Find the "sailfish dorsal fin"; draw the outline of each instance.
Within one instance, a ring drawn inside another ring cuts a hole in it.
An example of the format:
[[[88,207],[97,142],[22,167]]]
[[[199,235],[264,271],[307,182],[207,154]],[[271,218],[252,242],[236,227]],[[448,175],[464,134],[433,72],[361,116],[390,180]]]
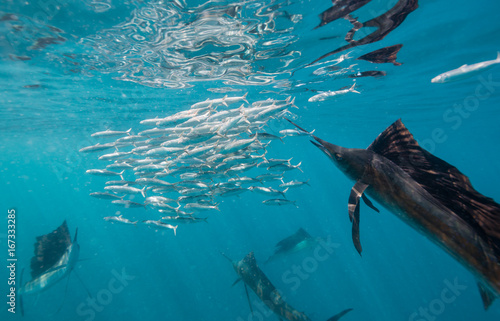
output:
[[[367,149],[384,156],[389,159],[393,158],[392,155],[403,156],[402,154],[406,154],[412,150],[411,146],[418,146],[418,144],[412,135],[404,125],[400,119],[392,124],[381,133],[370,145]]]
[[[71,239],[66,221],[64,221],[58,228],[50,233],[37,237],[36,240],[34,252],[34,256],[31,260],[31,275],[33,279],[47,271],[55,265],[71,244]]]
[[[468,223],[494,247],[500,255],[500,205],[476,191],[472,186],[468,178],[455,167],[421,148],[413,136],[399,119],[382,132],[368,148],[375,153],[385,157],[397,165],[443,205]]]

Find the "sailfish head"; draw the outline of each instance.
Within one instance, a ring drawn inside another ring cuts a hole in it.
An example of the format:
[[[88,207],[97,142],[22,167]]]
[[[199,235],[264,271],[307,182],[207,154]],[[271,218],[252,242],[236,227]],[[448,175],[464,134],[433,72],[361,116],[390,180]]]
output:
[[[244,279],[244,280],[250,276],[251,278],[252,273],[257,265],[256,262],[253,251],[252,253],[251,251],[245,258],[236,263],[235,268],[237,271],[238,275]]]
[[[233,260],[225,254],[221,252],[222,255],[232,264],[233,268],[240,277],[241,277],[241,273],[242,269],[241,270],[242,261],[235,261]],[[239,280],[240,279],[236,280],[239,281]],[[236,282],[235,283],[236,285]]]
[[[371,150],[363,149],[356,149],[346,148],[332,144],[312,134],[314,131],[310,132],[301,127],[290,120],[285,118],[285,119],[298,128],[300,132],[309,135],[317,141],[310,141],[325,153],[334,163],[340,169],[350,178],[356,181],[362,177],[368,165],[371,161],[373,157],[373,153]]]
[[[367,164],[369,164],[372,158],[372,152],[365,149],[346,148],[332,144],[313,135],[311,136],[317,141],[310,141],[316,146],[324,152],[334,163],[341,170],[349,177],[354,180],[357,180],[362,177],[365,171]]]

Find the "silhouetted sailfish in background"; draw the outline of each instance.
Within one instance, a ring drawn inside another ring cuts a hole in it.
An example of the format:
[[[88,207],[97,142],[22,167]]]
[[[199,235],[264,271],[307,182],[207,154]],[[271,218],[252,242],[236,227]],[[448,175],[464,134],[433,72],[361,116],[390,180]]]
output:
[[[324,12],[320,16],[321,22],[318,28],[337,19],[342,17],[348,19],[354,27],[345,35],[345,40],[349,43],[321,56],[308,65],[312,65],[319,61],[337,53],[356,47],[377,42],[383,39],[403,22],[409,14],[418,8],[418,0],[400,0],[389,10],[381,15],[362,23],[352,16],[350,13],[370,2],[365,0],[338,0],[333,2],[334,6]],[[359,39],[354,40],[356,33],[363,28],[376,28],[376,30]]]
[[[399,65],[403,64],[396,61],[398,52],[399,52],[403,45],[401,44],[391,46],[382,48],[360,56],[357,60],[365,60],[374,63],[392,63],[396,66],[401,66]]]
[[[77,237],[78,229],[76,229],[73,242],[71,242],[71,237],[65,220],[58,228],[50,233],[36,237],[34,256],[31,260],[31,272],[32,280],[24,284],[18,291],[20,298],[20,304],[21,312],[24,316],[22,301],[22,295],[38,293],[46,290],[70,274],[78,260],[80,247],[77,241]]]
[[[361,245],[359,239],[359,198],[363,196],[365,191],[380,203],[395,213],[398,217],[437,244],[472,272],[477,279],[479,288],[485,309],[489,307],[494,300],[500,293],[500,205],[475,190],[466,176],[461,173],[458,169],[421,148],[402,122],[398,120],[381,133],[367,149],[354,149],[337,146],[312,135],[316,142],[310,141],[321,150],[350,178],[356,181],[349,198],[348,210],[353,226],[353,239],[356,249],[361,253]],[[301,130],[306,131],[290,121]]]
[[[310,319],[303,313],[296,310],[284,301],[279,292],[270,281],[257,264],[253,252],[250,252],[247,256],[240,261],[233,261],[223,254],[232,264],[234,269],[240,278],[236,281],[233,285],[242,280],[244,281],[245,289],[251,312],[253,312],[247,288],[247,284],[265,305],[281,318],[291,321],[310,321]],[[336,321],[353,309],[347,309],[328,319],[327,321]]]
[[[344,17],[348,15],[357,10],[371,1],[372,0],[332,0],[332,7],[326,10],[319,15],[321,21],[319,25],[313,29],[316,29],[336,20]]]
[[[300,251],[309,248],[311,248],[319,243],[317,242],[322,238],[314,238],[306,231],[302,228],[299,228],[295,233],[289,236],[278,242],[275,246],[275,250],[273,254],[267,259],[265,263],[267,263],[272,260],[281,255],[287,254]]]

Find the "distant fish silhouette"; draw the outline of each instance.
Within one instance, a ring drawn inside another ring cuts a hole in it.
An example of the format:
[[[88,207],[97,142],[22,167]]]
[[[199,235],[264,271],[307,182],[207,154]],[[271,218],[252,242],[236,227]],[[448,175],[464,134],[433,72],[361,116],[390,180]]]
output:
[[[319,148],[350,178],[356,181],[349,198],[348,210],[350,218],[353,223],[353,243],[360,254],[361,244],[359,238],[359,198],[364,196],[365,191],[379,202],[392,211],[402,220],[437,244],[473,273],[478,280],[479,289],[486,309],[500,293],[500,206],[492,199],[482,195],[473,188],[468,178],[456,168],[421,148],[402,122],[398,120],[381,133],[367,149],[352,149],[338,146],[311,135],[318,142],[311,142]]]
[[[245,284],[245,289],[252,314],[253,312],[247,288],[247,284],[265,305],[281,318],[291,321],[310,321],[310,319],[303,313],[296,310],[283,300],[280,293],[274,286],[263,272],[258,266],[255,258],[253,252],[250,252],[245,258],[240,261],[233,261],[227,257],[226,258],[231,261],[234,269],[240,278],[234,283],[236,284],[239,280],[243,280]],[[353,309],[347,309],[328,319],[327,321],[336,321]]]
[[[15,14],[7,13],[8,14],[4,14],[1,18],[0,16],[0,22],[7,21],[15,21],[19,20],[17,16]]]
[[[80,247],[77,241],[77,229],[72,243],[66,220],[57,229],[50,233],[37,237],[35,245],[35,255],[31,260],[31,272],[32,280],[24,284],[18,291],[20,298],[21,313],[24,314],[22,304],[22,295],[38,293],[46,290],[70,274],[78,260]]]
[[[321,13],[319,16],[321,20],[320,24],[313,29],[316,29],[336,20],[344,17],[365,5],[372,0],[332,0],[333,6]]]
[[[279,256],[299,251],[308,248],[310,248],[317,244],[318,239],[313,237],[306,231],[302,228],[299,228],[299,230],[293,234],[280,241],[276,244],[274,253],[267,259],[266,263],[274,259]]]
[[[65,42],[67,39],[63,37],[59,36],[57,37],[44,37],[38,38],[34,44],[28,49],[33,50],[38,50],[43,49],[48,46],[53,44],[57,44]]]
[[[348,49],[382,40],[384,38],[404,21],[409,14],[418,8],[418,0],[399,0],[394,7],[385,13],[364,23],[358,21],[350,15],[347,16],[348,20],[353,24],[353,28],[346,35],[345,40],[350,43],[341,47],[318,58],[309,64],[310,65],[330,56]],[[373,27],[378,29],[358,40],[353,40],[357,31],[364,27]]]
[[[392,63],[397,66],[402,64],[396,61],[398,52],[399,52],[403,45],[402,44],[398,44],[392,46],[379,49],[361,56],[356,60],[364,60],[369,61],[375,63]]]
[[[366,71],[360,72],[346,76],[349,78],[356,78],[369,77],[373,77],[377,78],[379,77],[386,76],[386,72],[382,71],[372,70],[374,71]]]

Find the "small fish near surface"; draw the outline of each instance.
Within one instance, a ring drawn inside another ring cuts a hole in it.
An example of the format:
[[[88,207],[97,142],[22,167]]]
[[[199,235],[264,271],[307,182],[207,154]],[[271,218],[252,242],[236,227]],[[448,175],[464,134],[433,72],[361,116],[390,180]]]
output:
[[[113,148],[116,148],[117,146],[115,142],[111,143],[102,144],[98,143],[98,144],[86,147],[80,149],[79,152],[86,153],[101,151]]]
[[[64,278],[69,276],[74,269],[76,263],[79,257],[80,247],[77,241],[78,228],[77,228],[72,242],[66,220],[58,228],[50,233],[37,237],[35,245],[35,255],[31,260],[31,272],[32,280],[23,284],[21,275],[21,285],[17,293],[19,297],[20,303],[21,314],[24,315],[23,304],[23,295],[39,293],[46,290]]]
[[[200,211],[215,210],[220,211],[218,204],[213,205],[209,204],[193,203],[188,203],[184,205],[185,210],[186,209],[191,209],[195,211]]]
[[[146,186],[141,189],[125,185],[109,185],[104,187],[105,190],[110,190],[116,193],[135,194],[141,193],[144,197],[146,197],[145,192]]]
[[[130,135],[132,128],[131,128],[126,131],[114,131],[109,129],[105,131],[97,132],[93,134],[91,134],[91,137],[112,137],[126,135]]]
[[[162,220],[169,221],[174,221],[177,223],[183,224],[187,224],[203,222],[207,222],[208,217],[201,218],[197,217],[189,216],[166,216],[162,217]]]
[[[126,208],[142,208],[146,209],[146,205],[141,203],[134,202],[130,200],[113,200],[112,203]]]
[[[496,64],[500,64],[500,52],[497,53],[497,58],[493,60],[487,61],[482,62],[470,65],[466,64],[458,68],[441,74],[435,77],[430,81],[433,83],[445,83],[464,79],[472,76],[478,73],[488,69]]]
[[[358,253],[362,250],[359,236],[360,198],[364,199],[368,206],[374,207],[365,197],[364,191],[390,210],[406,223],[424,235],[443,249],[476,276],[485,310],[500,294],[500,205],[492,199],[481,194],[473,188],[468,178],[453,166],[421,148],[401,120],[397,120],[378,136],[367,149],[357,149],[340,147],[314,136],[315,141],[310,141],[321,150],[350,178],[356,181],[349,196],[348,211],[352,224],[352,238]]]
[[[273,206],[277,206],[292,205],[298,208],[297,204],[296,206],[296,201],[293,201],[285,199],[281,199],[277,198],[279,199],[271,199],[263,201],[262,203],[266,205]]]
[[[250,186],[248,189],[248,190],[259,193],[264,195],[273,196],[279,196],[286,197],[285,194],[287,192],[288,188],[282,191],[274,189],[269,187],[257,186]]]
[[[112,216],[104,217],[103,219],[106,221],[113,222],[117,222],[125,224],[130,224],[135,225],[139,222],[137,221],[132,221],[126,218],[125,218],[121,215],[117,216]]]
[[[296,180],[292,181],[280,184],[279,187],[284,188],[293,188],[300,187],[304,185],[306,185],[310,186],[309,181],[310,180],[304,181],[299,181]]]
[[[298,169],[299,171],[303,172],[301,168],[300,167],[301,163],[300,161],[297,165],[293,165],[284,163],[279,164],[275,164],[266,168],[269,171],[275,171],[282,172],[289,171],[294,169]]]
[[[350,92],[356,93],[360,94],[360,92],[354,89],[356,84],[353,84],[351,87],[342,89],[335,91],[328,91],[322,92],[309,98],[308,101],[311,102],[323,101],[335,97],[335,96],[344,95]]]
[[[96,198],[110,200],[119,200],[123,198],[123,196],[120,196],[113,194],[105,192],[92,192],[94,193],[90,193],[89,195]]]
[[[175,226],[161,221],[161,220],[156,221],[154,220],[143,220],[142,223],[151,227],[155,228],[168,229],[172,229],[174,233],[175,236],[176,234],[176,230],[178,226],[179,225],[175,225]]]
[[[109,177],[112,176],[120,176],[120,177],[123,181],[123,175],[124,171],[123,171],[119,173],[111,171],[104,169],[90,169],[85,172],[88,174],[99,176]]]
[[[265,174],[259,175],[255,178],[262,183],[265,182],[278,181],[282,181],[284,173],[280,174],[270,174],[269,173]]]
[[[275,135],[263,132],[259,132],[254,134],[250,137],[256,136],[258,140],[279,140],[282,142],[283,142],[282,138]]]
[[[295,129],[287,129],[283,130],[280,130],[279,133],[284,136],[307,136],[312,134],[316,130],[311,131],[310,133]]]
[[[253,315],[253,311],[247,287],[250,287],[263,303],[281,319],[282,318],[291,321],[312,321],[309,317],[303,313],[295,309],[286,302],[284,300],[279,292],[259,267],[252,251],[246,257],[239,261],[233,261],[227,257],[226,257],[232,264],[234,269],[240,278],[235,282],[236,284],[239,280],[243,280],[247,297],[251,312]],[[334,321],[338,320],[344,315],[353,309],[347,309],[328,319],[327,321]]]
[[[133,153],[131,151],[129,152],[116,152],[108,154],[103,155],[98,158],[100,160],[113,160],[121,158],[129,155]]]

